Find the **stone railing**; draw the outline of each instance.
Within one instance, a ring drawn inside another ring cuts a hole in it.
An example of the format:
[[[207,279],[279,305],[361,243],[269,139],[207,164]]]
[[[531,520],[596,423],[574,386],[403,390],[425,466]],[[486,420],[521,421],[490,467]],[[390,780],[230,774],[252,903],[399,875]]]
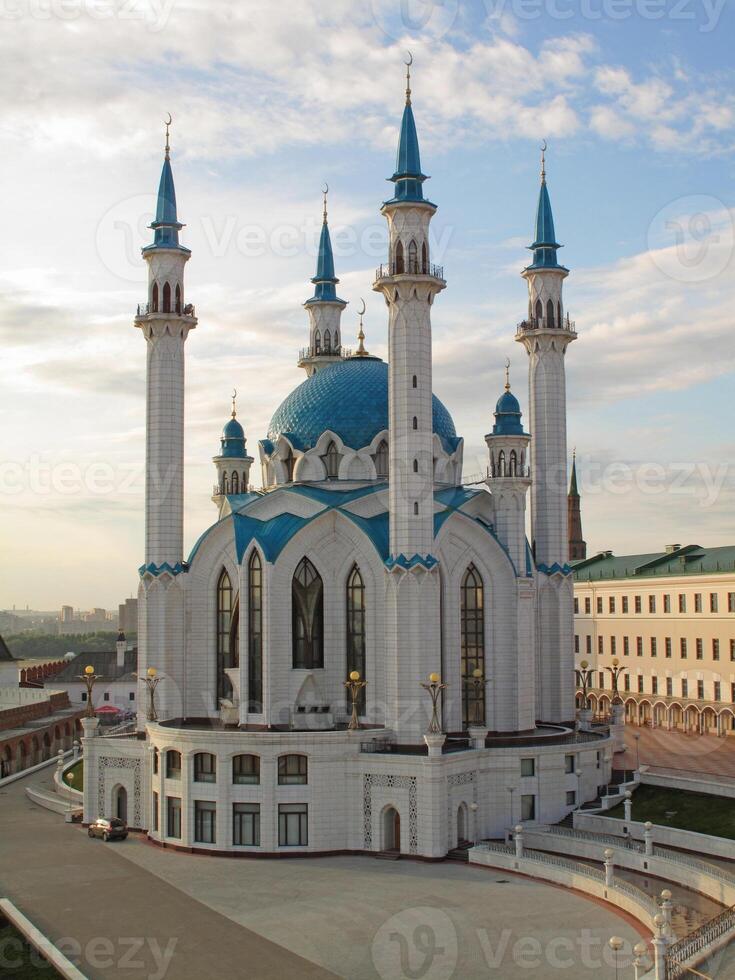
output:
[[[651,897],[631,883],[617,878],[609,883],[605,873],[590,865],[567,858],[538,851],[524,849],[520,857],[514,847],[494,842],[482,842],[469,850],[469,863],[500,868],[576,889],[608,902],[626,911],[652,929],[654,917],[659,914],[659,906]]]
[[[653,825],[652,832],[656,845],[694,852],[699,855],[717,857],[732,860],[735,849],[733,841],[729,839],[661,825]],[[644,838],[645,823],[604,816],[599,814],[590,814],[577,809],[573,815],[574,828],[584,830],[609,834],[622,838],[629,834],[634,838],[640,840]]]
[[[706,922],[689,934],[669,947],[665,955],[665,980],[672,980],[693,975],[691,968],[702,963],[735,937],[735,907],[730,907]]]

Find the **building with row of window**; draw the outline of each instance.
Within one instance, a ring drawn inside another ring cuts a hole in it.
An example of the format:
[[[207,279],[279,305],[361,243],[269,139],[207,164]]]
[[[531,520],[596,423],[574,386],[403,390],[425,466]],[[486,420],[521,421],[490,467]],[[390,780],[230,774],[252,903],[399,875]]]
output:
[[[587,662],[594,672],[590,699],[593,710],[602,716],[608,712],[612,694],[611,666],[616,659],[624,669],[618,686],[626,706],[626,717],[629,722],[685,731],[696,731],[722,735],[735,731],[735,547],[703,548],[699,546],[672,544],[659,553],[618,557],[607,551],[574,564],[575,596],[574,600],[575,622],[574,647],[576,663]]]
[[[389,256],[372,283],[389,316],[389,363],[366,351],[362,318],[354,355],[342,346],[344,300],[339,299],[325,201],[313,295],[304,304],[309,317],[309,343],[298,359],[308,377],[277,408],[259,448],[263,489],[250,487],[251,458],[234,402],[215,457],[217,521],[204,531],[186,560],[183,555],[184,345],[197,320],[185,297],[184,268],[191,253],[178,241],[180,232],[168,144],[160,183],[153,243],[142,251],[149,270],[149,296],[134,319],[147,343],[146,541],[139,593],[139,735],[110,741],[89,735],[85,747],[85,820],[121,810],[160,844],[223,851],[254,847],[264,854],[295,847],[306,852],[399,850],[416,856],[442,857],[461,840],[497,834],[519,819],[557,821],[609,779],[612,745],[604,731],[576,732],[573,679],[573,586],[567,558],[567,498],[557,474],[566,467],[565,351],[577,332],[563,309],[562,284],[569,271],[560,264],[543,161],[531,263],[522,273],[528,287],[528,309],[514,336],[528,356],[530,387],[529,432],[507,376],[488,435],[488,479],[482,486],[461,484],[463,442],[445,405],[433,394],[430,315],[434,300],[446,285],[443,270],[431,262],[429,225],[437,206],[426,199],[409,87],[402,119],[393,195],[381,208],[389,228]],[[149,667],[158,671],[157,718],[147,716],[144,682]],[[526,499],[530,490],[532,543],[525,538]]]

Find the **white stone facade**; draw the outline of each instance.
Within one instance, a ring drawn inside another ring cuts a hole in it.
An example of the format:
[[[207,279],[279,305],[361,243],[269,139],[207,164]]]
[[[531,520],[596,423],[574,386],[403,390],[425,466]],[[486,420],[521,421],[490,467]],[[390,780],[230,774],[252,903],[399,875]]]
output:
[[[153,299],[136,320],[148,340],[146,549],[139,594],[139,730],[136,737],[109,742],[90,735],[86,747],[85,820],[126,806],[129,822],[143,827],[158,842],[190,848],[259,853],[398,850],[411,856],[441,859],[459,841],[500,834],[517,822],[558,821],[609,780],[612,748],[606,733],[574,731],[572,583],[566,563],[566,478],[557,494],[549,474],[564,467],[566,448],[564,353],[572,331],[535,322],[523,324],[518,336],[530,354],[530,433],[489,435],[490,467],[484,486],[461,486],[462,443],[444,406],[432,397],[431,304],[447,283],[430,261],[427,228],[437,207],[421,198],[417,145],[410,169],[391,178],[413,185],[382,206],[389,225],[389,262],[378,270],[374,288],[385,296],[389,321],[389,366],[363,351],[314,370],[278,411],[260,448],[264,490],[222,490],[223,455],[217,457],[219,520],[203,533],[187,561],[181,552],[184,340],[196,321],[191,306],[160,314]],[[155,245],[145,252],[154,286],[165,274],[182,287],[187,252]],[[323,328],[335,344],[343,300],[309,301],[310,347]],[[346,681],[355,668],[366,685],[356,706],[361,728],[351,731]],[[336,284],[325,217],[316,284]],[[158,670],[157,722],[147,718],[145,680],[147,667]],[[234,771],[233,757],[257,758],[258,779]],[[529,485],[536,561],[525,538],[525,505]],[[439,677],[437,732],[427,689],[432,674]],[[525,272],[534,294],[562,280]],[[157,472],[174,474],[163,497],[154,493]],[[251,835],[257,813],[259,842],[237,843],[245,825]],[[501,449],[514,459],[507,469],[500,462]],[[180,228],[170,210],[166,228]]]

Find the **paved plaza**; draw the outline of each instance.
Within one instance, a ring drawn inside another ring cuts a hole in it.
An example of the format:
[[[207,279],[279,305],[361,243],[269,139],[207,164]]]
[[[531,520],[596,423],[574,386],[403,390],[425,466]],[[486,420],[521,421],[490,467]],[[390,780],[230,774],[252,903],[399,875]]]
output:
[[[161,849],[136,836],[116,845],[88,839],[84,830],[26,801],[24,785],[41,780],[37,774],[8,787],[0,795],[0,890],[53,939],[74,937],[87,955],[79,966],[91,978],[164,979],[303,977],[396,980],[419,976],[428,980],[537,977],[612,978],[616,974],[604,948],[608,938],[616,933],[632,944],[640,938],[636,927],[610,909],[575,893],[504,873],[447,862],[381,861],[370,857],[251,860],[190,855]]]
[[[735,782],[735,737],[719,738],[711,735],[688,734],[645,727],[626,726],[625,735],[627,749],[625,753],[616,755],[614,765],[620,768],[635,768],[637,760],[635,735],[639,735],[638,750],[640,765],[649,767],[649,771],[662,774],[676,772],[695,777],[715,776],[718,782]]]

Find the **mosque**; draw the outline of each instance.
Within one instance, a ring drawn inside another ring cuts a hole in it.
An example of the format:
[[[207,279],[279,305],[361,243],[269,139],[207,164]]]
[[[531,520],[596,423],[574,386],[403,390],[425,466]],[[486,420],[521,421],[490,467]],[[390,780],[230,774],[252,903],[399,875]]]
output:
[[[389,326],[389,362],[367,353],[362,332],[354,354],[343,345],[342,311],[325,206],[312,294],[305,302],[310,337],[297,362],[307,376],[277,408],[257,449],[263,489],[252,489],[249,447],[234,405],[214,458],[217,519],[199,538],[187,559],[183,554],[184,357],[186,337],[199,323],[183,281],[190,250],[181,244],[168,135],[151,242],[141,253],[148,268],[148,298],[134,316],[147,350],[145,548],[139,591],[138,732],[118,739],[98,736],[93,717],[85,722],[85,821],[118,814],[163,846],[246,855],[387,852],[439,860],[460,843],[498,835],[516,823],[556,823],[609,780],[613,748],[607,731],[583,730],[574,719],[573,588],[567,544],[565,353],[578,334],[564,309],[562,287],[569,270],[560,264],[544,162],[530,263],[523,271],[529,304],[514,336],[528,354],[527,422],[507,379],[487,436],[487,480],[467,487],[462,483],[463,441],[446,406],[433,394],[431,311],[448,281],[431,258],[429,226],[438,206],[426,198],[408,76],[391,197],[380,206],[389,230],[388,254],[372,285],[385,301]],[[531,541],[525,534],[529,490]]]

